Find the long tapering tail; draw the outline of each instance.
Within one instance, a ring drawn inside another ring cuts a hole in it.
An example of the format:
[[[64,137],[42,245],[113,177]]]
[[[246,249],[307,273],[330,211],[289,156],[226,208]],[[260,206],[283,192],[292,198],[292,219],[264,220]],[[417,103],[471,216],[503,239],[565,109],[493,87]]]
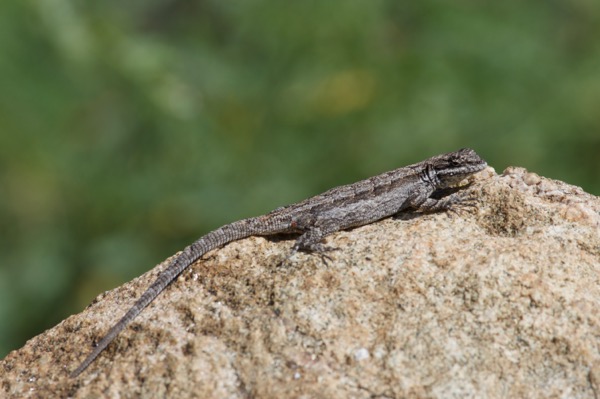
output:
[[[244,219],[224,226],[210,232],[191,245],[187,246],[158,277],[117,323],[113,326],[81,364],[71,373],[71,377],[76,377],[92,363],[98,356],[132,320],[170,284],[189,266],[210,250],[220,247],[230,242],[256,234],[260,235],[284,232],[289,224],[285,218],[273,217],[264,220],[264,216],[256,218]]]
[[[133,319],[175,279],[183,270],[189,266],[186,257],[179,256],[161,273],[157,279],[143,294],[119,321],[114,325],[85,359],[69,376],[76,377],[90,365],[95,359]]]
[[[256,234],[265,234],[282,227],[271,223],[260,223],[259,218],[251,218],[238,221],[224,226],[209,233],[187,247],[183,251],[157,278],[154,282],[142,295],[118,322],[114,325],[85,359],[69,376],[76,377],[88,367],[96,358],[135,317],[150,303],[182,272],[207,252],[233,241]]]

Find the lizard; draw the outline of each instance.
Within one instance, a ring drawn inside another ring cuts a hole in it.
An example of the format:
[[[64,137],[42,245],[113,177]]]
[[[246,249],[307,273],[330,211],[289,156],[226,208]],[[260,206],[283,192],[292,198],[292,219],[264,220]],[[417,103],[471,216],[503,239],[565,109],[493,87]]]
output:
[[[392,170],[355,183],[336,187],[325,192],[294,204],[278,208],[264,215],[240,220],[223,226],[203,236],[179,253],[143,294],[134,303],[119,321],[114,324],[83,361],[70,375],[74,378],[81,374],[133,319],[185,270],[210,251],[221,247],[231,242],[251,236],[264,236],[284,234],[297,235],[296,240],[292,248],[292,253],[298,251],[322,253],[333,249],[321,243],[325,237],[335,232],[372,223],[408,210],[427,212],[450,210],[456,204],[468,202],[473,198],[466,195],[459,183],[463,180],[487,167],[487,163],[472,149],[464,148],[457,151],[435,156],[414,164]]]

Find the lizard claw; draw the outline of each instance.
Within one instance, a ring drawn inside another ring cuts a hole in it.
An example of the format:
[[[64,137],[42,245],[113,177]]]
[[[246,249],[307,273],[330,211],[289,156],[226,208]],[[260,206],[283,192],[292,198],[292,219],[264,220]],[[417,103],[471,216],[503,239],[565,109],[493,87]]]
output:
[[[333,261],[333,258],[326,253],[336,251],[340,250],[339,248],[327,246],[320,243],[316,243],[311,245],[311,246],[307,248],[309,252],[318,255],[323,263],[327,266],[329,265],[328,261]]]
[[[329,261],[333,262],[333,258],[327,254],[325,253],[328,252],[340,250],[337,248],[327,247],[323,247],[323,249],[315,253],[320,257],[320,258],[323,263],[327,266],[329,266],[328,260]]]
[[[449,216],[456,215],[461,216],[466,212],[477,208],[478,202],[478,198],[472,193],[461,195],[453,201],[450,205],[447,210]]]
[[[330,264],[327,262],[333,262],[333,258],[326,253],[336,251],[340,250],[339,248],[327,246],[320,243],[316,243],[318,244],[313,244],[308,247],[301,248],[293,247],[292,250],[279,265],[281,266],[287,264],[292,256],[301,251],[306,252],[312,254],[318,255],[322,262],[327,266]]]

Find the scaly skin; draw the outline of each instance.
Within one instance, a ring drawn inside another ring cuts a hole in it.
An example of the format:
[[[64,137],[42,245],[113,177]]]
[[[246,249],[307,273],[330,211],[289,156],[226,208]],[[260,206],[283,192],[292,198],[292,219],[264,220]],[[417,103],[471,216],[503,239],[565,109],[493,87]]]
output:
[[[465,178],[485,168],[487,164],[472,149],[462,149],[456,152],[435,156],[415,164],[393,170],[352,184],[336,187],[324,193],[286,207],[279,208],[265,215],[234,222],[212,231],[184,249],[158,277],[117,323],[112,327],[80,365],[70,375],[75,377],[85,370],[122,330],[178,276],[210,250],[221,247],[230,242],[255,235],[294,234],[299,235],[294,246],[295,251],[321,252],[327,250],[322,244],[323,238],[334,232],[371,223],[409,209],[424,211],[445,211],[465,197],[458,192],[440,199],[432,198],[432,194],[439,190],[452,187]]]

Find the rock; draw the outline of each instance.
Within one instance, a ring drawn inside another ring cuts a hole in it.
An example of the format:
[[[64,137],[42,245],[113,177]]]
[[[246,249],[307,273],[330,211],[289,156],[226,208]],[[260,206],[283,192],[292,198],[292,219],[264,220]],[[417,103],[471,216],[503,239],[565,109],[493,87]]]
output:
[[[500,177],[490,168],[478,175],[472,188],[478,206],[463,208],[457,213],[409,214],[328,236],[327,243],[338,248],[326,265],[319,256],[299,253],[286,260],[294,240],[252,237],[211,252],[187,271],[152,303],[81,376],[73,380],[68,375],[86,355],[93,341],[99,339],[155,278],[166,262],[128,284],[99,296],[87,309],[32,339],[0,362],[0,397],[56,397],[291,398],[548,397],[597,398],[600,391],[600,200],[577,187],[535,175],[521,168],[509,168]]]

